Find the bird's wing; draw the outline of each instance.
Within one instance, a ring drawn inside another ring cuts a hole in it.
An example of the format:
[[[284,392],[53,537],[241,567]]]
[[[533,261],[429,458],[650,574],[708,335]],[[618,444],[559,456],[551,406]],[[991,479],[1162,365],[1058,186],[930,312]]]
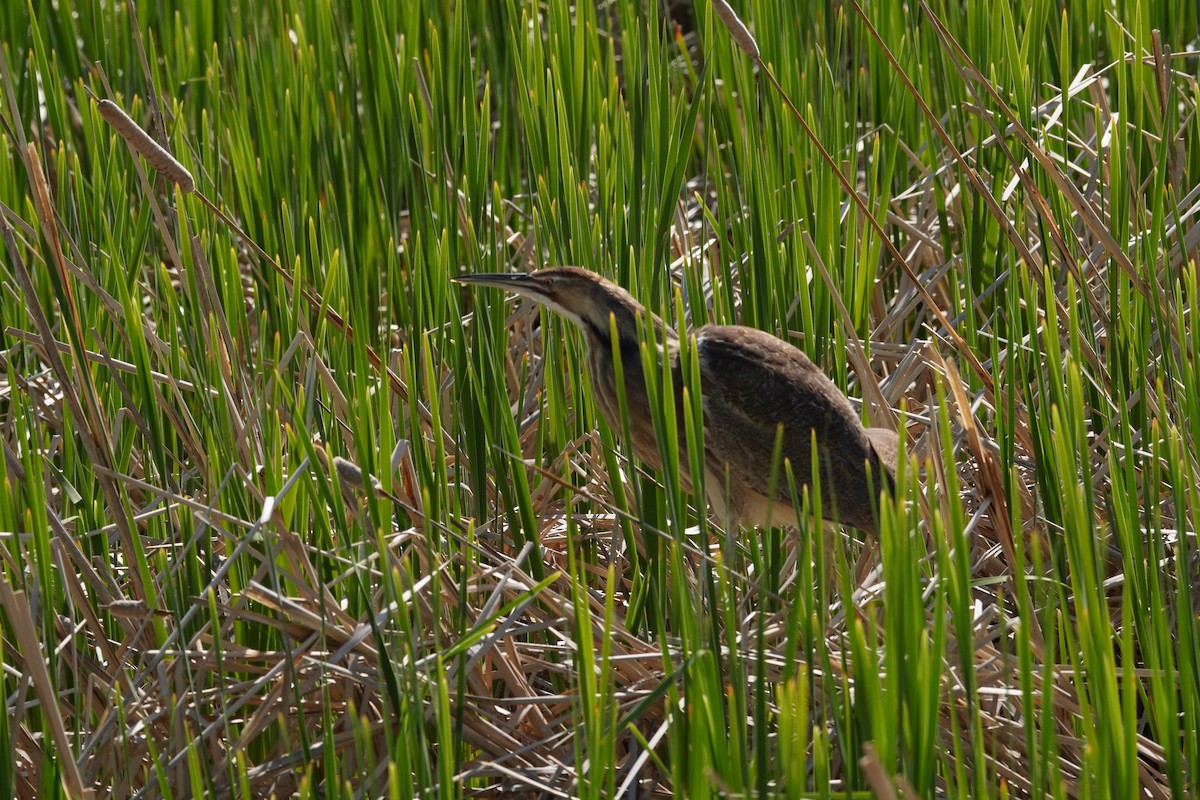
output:
[[[849,402],[828,377],[797,348],[765,332],[739,326],[707,326],[698,330],[695,339],[701,370],[705,423],[705,445],[711,468],[719,473],[728,468],[730,480],[737,480],[760,494],[767,495],[778,428],[783,425],[782,457],[789,459],[797,487],[811,482],[811,446],[813,430],[824,468],[821,477],[826,492],[834,491],[843,476],[863,475],[864,461],[874,461],[871,442]],[[778,472],[776,496],[785,503],[791,500],[785,474]]]
[[[897,432],[886,428],[871,427],[866,429],[866,433],[877,456],[890,477],[894,479],[896,473],[899,450],[899,436]]]

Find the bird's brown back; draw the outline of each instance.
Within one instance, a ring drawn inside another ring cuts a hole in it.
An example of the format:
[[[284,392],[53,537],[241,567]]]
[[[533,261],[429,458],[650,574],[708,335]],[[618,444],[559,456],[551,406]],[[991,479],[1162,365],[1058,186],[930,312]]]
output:
[[[812,443],[816,442],[825,515],[873,533],[877,493],[882,481],[890,483],[890,474],[845,394],[796,347],[768,333],[743,326],[706,326],[694,332],[703,381],[707,454],[713,471],[727,470],[728,478],[761,495],[768,495],[777,432],[782,428],[781,457],[788,460],[797,489],[812,484]],[[788,506],[792,501],[790,486],[780,471],[774,500]]]
[[[822,470],[821,479],[824,513],[868,532],[875,532],[875,499],[881,484],[890,487],[895,457],[895,433],[878,428],[870,435],[841,391],[801,350],[772,335],[750,327],[711,325],[692,333],[700,364],[705,433],[706,468],[735,493],[768,494],[777,428],[783,425],[782,457],[789,461],[797,489],[811,484],[812,444],[814,432]],[[653,469],[662,467],[636,336],[620,325],[618,348],[622,361],[627,415],[623,423],[619,406],[611,340],[598,329],[587,329],[589,369],[598,408],[608,424],[621,435],[628,424],[629,443],[637,457]],[[661,354],[671,362],[677,408],[681,408],[683,383],[677,341],[670,337]],[[682,480],[685,490],[691,491],[683,416],[679,411]],[[789,483],[779,472],[774,501],[790,507],[792,500]]]

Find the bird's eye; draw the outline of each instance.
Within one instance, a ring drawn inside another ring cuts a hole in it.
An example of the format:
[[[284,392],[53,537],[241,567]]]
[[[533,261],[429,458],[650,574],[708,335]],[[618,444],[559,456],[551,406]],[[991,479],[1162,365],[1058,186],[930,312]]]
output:
[[[553,279],[549,277],[546,277],[541,280],[541,282],[544,288],[548,290],[552,288],[553,284]]]

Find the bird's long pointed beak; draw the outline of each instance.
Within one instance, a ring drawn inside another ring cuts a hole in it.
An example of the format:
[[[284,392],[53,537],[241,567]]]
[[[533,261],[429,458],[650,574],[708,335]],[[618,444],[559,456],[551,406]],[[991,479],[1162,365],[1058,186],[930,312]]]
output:
[[[545,294],[543,285],[527,273],[478,273],[455,276],[451,279],[455,282],[468,285],[500,289],[531,297],[540,297]]]

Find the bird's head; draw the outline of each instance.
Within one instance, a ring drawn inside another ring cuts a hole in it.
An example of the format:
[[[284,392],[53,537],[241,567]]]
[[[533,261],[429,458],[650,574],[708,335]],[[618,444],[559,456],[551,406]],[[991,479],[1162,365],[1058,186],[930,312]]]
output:
[[[502,289],[536,301],[570,320],[599,343],[610,342],[610,317],[615,317],[618,333],[622,339],[637,340],[636,316],[646,313],[642,305],[627,291],[611,281],[593,272],[576,267],[557,266],[530,273],[497,273],[464,275],[453,278],[458,283]],[[649,317],[658,325],[657,318]],[[667,327],[667,336],[672,335]]]

